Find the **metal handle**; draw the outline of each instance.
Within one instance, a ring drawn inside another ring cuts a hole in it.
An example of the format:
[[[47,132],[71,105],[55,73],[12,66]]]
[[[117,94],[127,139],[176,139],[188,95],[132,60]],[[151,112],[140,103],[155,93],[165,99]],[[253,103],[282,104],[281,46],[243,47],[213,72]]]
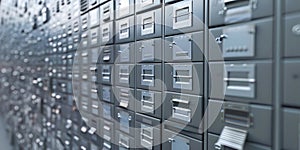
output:
[[[130,147],[128,145],[120,141],[119,140],[119,144],[124,147],[128,149]]]
[[[229,82],[229,81],[240,82],[245,82],[254,83],[257,81],[255,79],[251,79],[239,78],[224,78],[224,81]]]
[[[152,74],[141,74],[141,76],[146,77],[154,77],[154,75]]]
[[[234,3],[241,1],[239,0],[224,0],[222,11],[221,9],[219,12],[220,15],[225,15],[226,11],[228,11],[228,6],[227,5],[231,3],[231,4]],[[249,4],[248,5],[253,9],[257,9],[257,0],[249,0]]]
[[[168,140],[171,144],[171,142],[175,142],[175,139],[171,138],[168,138]]]
[[[224,39],[228,38],[228,35],[224,34],[221,35],[215,39],[218,44],[221,44],[222,43]]]
[[[191,103],[187,100],[177,99],[172,99],[172,102],[182,103],[184,104],[188,104]]]
[[[173,107],[174,110],[178,110],[183,111],[188,113],[192,111],[189,109],[178,107]]]
[[[174,41],[168,45],[170,46],[168,47],[173,48],[174,45],[176,45],[176,42]]]

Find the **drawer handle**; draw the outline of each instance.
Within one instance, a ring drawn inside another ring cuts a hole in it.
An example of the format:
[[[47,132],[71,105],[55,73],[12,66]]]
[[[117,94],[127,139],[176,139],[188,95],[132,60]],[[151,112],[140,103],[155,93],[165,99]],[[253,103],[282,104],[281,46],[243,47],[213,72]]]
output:
[[[224,34],[221,35],[215,39],[218,44],[221,44],[222,43],[224,39],[228,38],[228,35]]]
[[[119,144],[124,147],[128,149],[130,147],[128,145],[120,141],[119,140]]]
[[[152,74],[141,74],[141,76],[148,77],[154,77],[154,75]]]
[[[257,81],[255,79],[251,79],[237,78],[224,78],[224,81],[228,81],[226,82],[230,81],[241,82],[245,82],[254,83]]]
[[[182,103],[185,104],[189,104],[190,102],[186,100],[176,99],[172,99],[172,102]]]

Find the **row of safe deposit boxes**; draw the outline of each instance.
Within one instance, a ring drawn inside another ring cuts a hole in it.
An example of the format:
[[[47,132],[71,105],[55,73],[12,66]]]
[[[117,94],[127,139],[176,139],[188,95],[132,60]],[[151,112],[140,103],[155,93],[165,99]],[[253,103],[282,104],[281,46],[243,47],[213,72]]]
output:
[[[274,149],[274,120],[275,116],[274,109],[276,95],[281,97],[281,121],[280,129],[281,149],[295,150],[300,148],[300,105],[298,88],[300,90],[300,50],[300,2],[293,0],[284,0],[280,11],[275,6],[276,0],[164,0],[85,0],[75,1],[66,0],[44,1],[36,3],[31,1],[13,3],[5,2],[0,3],[3,13],[18,9],[25,13],[24,17],[32,18],[29,13],[41,16],[34,19],[12,19],[6,15],[0,15],[3,26],[0,30],[11,29],[4,32],[11,37],[19,34],[23,36],[13,39],[2,38],[4,55],[0,60],[13,63],[5,63],[2,71],[1,88],[2,98],[3,110],[7,110],[6,120],[18,149],[125,149],[185,150],[214,149],[263,150]],[[275,69],[276,47],[275,39],[277,35],[275,17],[277,10],[283,13],[281,28],[284,33],[280,36],[282,45],[280,62],[282,69],[277,82]],[[275,87],[280,85],[282,90],[280,94],[275,94]],[[220,89],[217,94],[211,94]]]

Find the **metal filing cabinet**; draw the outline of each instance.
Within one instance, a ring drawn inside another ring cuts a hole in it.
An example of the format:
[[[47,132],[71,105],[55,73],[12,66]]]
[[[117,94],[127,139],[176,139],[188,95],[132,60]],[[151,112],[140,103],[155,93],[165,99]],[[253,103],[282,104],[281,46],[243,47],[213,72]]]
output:
[[[101,102],[100,105],[101,111],[102,109],[101,115],[102,117],[108,120],[112,121],[114,118],[114,106],[112,104],[104,102]]]
[[[116,108],[115,113],[115,118],[116,122],[115,127],[116,130],[119,130],[129,135],[134,137],[135,130],[135,113],[131,111],[120,108]]]
[[[158,39],[153,39],[140,41],[136,42],[136,62],[161,62],[162,60],[162,40],[157,38]]]
[[[162,18],[161,14],[162,10],[161,9],[157,9],[149,12],[143,13],[136,16],[137,21],[136,28],[136,37],[138,40],[151,38],[160,37],[162,34]],[[149,0],[148,0],[144,2],[151,1]]]
[[[113,77],[114,75],[113,70],[113,66],[111,65],[98,65],[99,69],[96,69],[100,71],[99,73],[98,80],[101,80],[99,81],[97,82],[100,83],[111,85],[113,84]]]
[[[110,46],[104,46],[100,47],[100,49],[99,62],[104,64],[107,63],[105,64],[111,63],[109,64],[114,63],[115,59],[115,50],[113,45],[108,45]]]
[[[297,88],[298,90],[300,86],[299,77],[300,73],[299,71],[300,61],[298,60],[286,60],[285,62],[284,60],[283,83],[283,93],[284,99],[283,97],[283,102],[285,105],[294,106],[300,106],[299,95],[298,91],[297,93]]]
[[[300,6],[299,8],[300,2],[299,1],[289,0],[285,0],[284,2],[285,4],[283,8],[284,10],[283,11],[287,13],[295,12],[299,11],[298,12],[300,11]]]
[[[160,0],[136,0],[136,12],[139,12],[147,10],[153,8],[158,7],[160,4]]]
[[[203,21],[204,15],[204,4],[203,0],[183,0],[185,1],[180,1],[170,5],[165,6],[165,34],[167,35],[171,35],[181,33],[191,32],[203,30],[204,25]]]
[[[298,42],[300,38],[300,14],[298,13],[294,14],[285,16],[285,20],[284,18],[285,23],[284,34],[285,32],[284,39],[284,56],[287,57],[299,57],[300,55],[300,54],[297,48],[299,47],[299,43]]]
[[[247,103],[251,102],[255,103],[264,104],[271,104],[272,100],[272,85],[272,65],[270,61],[258,61],[254,62],[246,61],[241,62],[226,62],[224,66],[224,73],[223,78],[218,82],[223,82],[224,89],[225,95],[225,99]],[[218,67],[219,63],[211,63],[211,67],[212,66]],[[221,99],[223,98],[216,95],[210,98],[216,98]],[[217,71],[214,73],[218,74],[221,73]]]
[[[115,81],[116,83],[114,84],[125,87],[130,87],[134,88],[135,82],[135,78],[134,65],[123,64],[121,65],[115,65]]]
[[[154,117],[159,118],[161,118],[162,110],[162,93],[153,91],[145,90],[138,89],[136,92],[136,96],[135,107],[136,112]]]
[[[133,4],[135,4],[135,0],[116,0],[116,19],[117,19],[129,16],[130,15],[134,14],[135,5]]]
[[[210,104],[211,103],[222,106],[218,116],[212,125],[208,130],[208,132],[220,135],[220,136],[216,145],[220,147],[225,146],[232,148],[244,147],[245,141],[248,142],[257,143],[263,145],[271,146],[272,142],[271,141],[272,132],[271,128],[272,120],[272,110],[270,106],[266,106],[251,104],[247,104],[230,102],[226,102],[215,100],[210,100]],[[230,138],[235,136],[240,135],[238,139]],[[213,114],[213,110],[207,110],[211,113],[208,114]],[[236,142],[241,144],[231,144]],[[207,121],[210,122],[210,120]]]
[[[100,21],[100,12],[99,8],[96,8],[94,9],[89,12],[90,24],[89,23],[90,28],[94,27],[98,25],[99,25]]]
[[[190,133],[194,133],[199,135],[200,137],[200,123],[202,120],[202,116],[203,116],[202,112],[203,102],[202,97],[185,94],[173,93],[166,92],[165,99],[163,105],[163,109],[164,119],[166,120],[164,125],[170,128],[174,128],[186,131]]]
[[[266,146],[254,143],[246,142],[243,148],[245,150],[253,150],[251,149],[260,150],[271,150],[271,148]],[[218,147],[216,148],[215,146],[215,142],[216,144],[219,138],[219,136],[218,135],[210,134],[209,132],[208,137],[208,150],[213,150],[217,149]],[[226,147],[222,147],[222,149],[227,150],[227,149],[231,149],[232,148],[228,147],[224,146]]]
[[[204,46],[203,42],[203,32],[197,32],[199,33],[187,34],[177,35],[165,38],[165,61],[170,62],[176,62],[185,61],[189,62],[194,61],[203,61]]]
[[[83,31],[81,35],[81,40],[79,45],[81,46],[77,48],[81,49],[79,50],[83,50],[89,47],[89,36],[88,31]]]
[[[134,16],[129,17],[125,18],[116,21],[116,34],[115,39],[116,43],[121,43],[130,42],[134,41],[135,34],[134,30],[135,26],[134,21]]]
[[[95,116],[99,116],[100,112],[99,114],[100,106],[99,102],[100,98],[98,96],[98,90],[95,84],[94,83],[91,87],[90,93],[91,105],[92,108],[91,109],[92,114],[97,115]]]
[[[114,37],[114,33],[113,29],[114,31],[113,25],[114,27],[113,22],[107,22],[109,23],[104,23],[100,25],[100,41],[101,45],[112,44],[114,40],[113,35]]]
[[[99,98],[102,101],[113,103],[114,103],[115,99],[115,94],[114,94],[111,86],[105,85],[98,85],[98,91],[97,89]]]
[[[136,78],[137,86],[138,88],[156,90],[160,90],[161,88],[161,82],[158,81],[162,80],[161,68],[161,64],[138,64],[136,67],[136,74],[137,72]]]
[[[115,106],[121,107],[132,111],[135,111],[135,93],[134,89],[130,89],[130,88],[116,86],[115,88],[114,86],[114,95],[116,98],[115,102]]]
[[[88,30],[89,26],[89,18],[88,14],[84,14],[86,15],[81,15],[81,31],[85,31]]]
[[[136,142],[136,147],[139,148],[158,150],[162,149],[161,148],[161,138],[160,121],[157,119],[143,115],[139,114],[136,114],[136,120],[135,124],[136,128],[135,138]]]
[[[178,134],[175,132],[168,130],[165,129],[163,132],[163,140],[167,142],[165,142],[164,141],[163,146],[162,148],[166,150],[183,150],[181,149],[190,150],[197,149],[202,150],[202,148],[203,142],[184,135]]]
[[[106,3],[100,6],[100,14],[101,24],[115,20],[114,19],[114,1],[111,0]]]
[[[272,58],[273,52],[273,35],[272,19],[264,19],[240,24],[231,25],[225,27],[215,28],[210,30],[214,37],[215,37],[215,41],[210,41],[210,52],[209,59],[213,61],[218,60],[220,61],[220,58],[227,60],[233,60],[256,59],[268,59]],[[216,44],[215,43],[217,42],[220,48],[222,56],[219,56],[219,52]]]
[[[133,63],[135,60],[135,43],[126,43],[124,44],[120,44],[115,46],[116,58],[115,62],[118,63]]]
[[[91,65],[96,64],[97,64],[98,60],[98,58],[100,55],[101,49],[97,47],[89,49],[89,57],[90,55],[89,60],[89,64],[93,64]],[[97,68],[93,68],[95,69],[90,69],[90,71],[96,71]],[[97,66],[92,66],[95,67]]]
[[[119,149],[133,149],[133,148],[135,145],[135,139],[132,137],[119,131],[116,131],[115,138],[115,142]]]
[[[215,26],[219,25],[235,23],[236,22],[247,21],[260,18],[271,16],[273,13],[273,0],[257,0],[235,1],[231,1],[215,0],[211,0],[209,3],[209,26]]]
[[[101,132],[100,136],[104,138],[103,143],[101,143],[101,146],[105,148],[103,149],[112,149],[114,147],[112,143],[110,142],[114,141],[114,137],[115,133],[114,129],[114,125],[113,123],[103,119],[100,121],[102,121],[103,129]]]
[[[203,95],[203,64],[201,63],[177,63],[171,64],[165,64],[165,80],[166,86],[168,91],[179,92],[192,94]]]
[[[99,36],[100,38],[100,33],[98,32],[100,32],[98,27],[92,29],[90,29],[90,33],[89,38],[90,47],[96,47],[100,45],[100,40]]]
[[[285,108],[282,110],[283,116],[283,135],[282,133],[283,138],[283,142],[282,149],[290,150],[295,149],[299,149],[299,131],[300,127],[299,120],[300,111],[296,109],[289,108]]]

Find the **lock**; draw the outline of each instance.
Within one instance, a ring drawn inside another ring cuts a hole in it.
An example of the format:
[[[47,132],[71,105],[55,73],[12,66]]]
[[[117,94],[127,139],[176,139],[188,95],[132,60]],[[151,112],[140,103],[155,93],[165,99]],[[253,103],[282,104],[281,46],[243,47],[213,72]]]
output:
[[[217,43],[220,44],[224,41],[223,40],[227,38],[228,36],[226,34],[222,34],[222,35],[219,36],[221,37],[217,37],[216,40]]]
[[[292,32],[296,35],[300,35],[300,24],[296,24],[298,25],[294,25],[292,28]]]

